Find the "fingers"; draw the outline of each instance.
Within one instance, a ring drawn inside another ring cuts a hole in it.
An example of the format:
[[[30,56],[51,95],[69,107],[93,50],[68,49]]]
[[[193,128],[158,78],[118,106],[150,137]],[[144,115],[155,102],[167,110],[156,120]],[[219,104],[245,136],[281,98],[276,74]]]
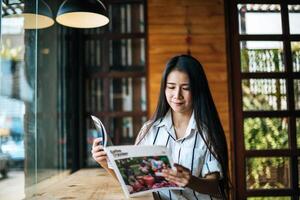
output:
[[[168,181],[176,183],[178,185],[183,187],[187,185],[188,184],[191,177],[190,171],[189,169],[182,166],[178,164],[174,164],[175,169],[169,169],[163,170],[163,175]]]
[[[92,148],[91,153],[95,153],[100,151],[104,151],[103,148],[103,146],[99,145],[97,146],[96,146]]]
[[[105,152],[104,151],[100,151],[100,152],[93,153],[92,155],[94,159],[98,161],[99,160],[101,160],[102,161],[107,159],[107,156]]]
[[[103,150],[103,146],[99,144],[102,140],[102,138],[96,138],[95,140],[94,138],[92,149],[91,151],[93,159],[99,163],[100,164],[105,161],[107,160],[107,155],[105,151]]]
[[[100,148],[101,147],[95,147],[92,151],[92,155],[93,159],[99,163],[100,164],[105,161],[107,160],[107,156],[106,152],[101,149],[102,150],[96,150]]]
[[[182,174],[180,174],[174,175],[174,171],[173,173],[171,172],[167,173],[169,172],[165,173],[164,171],[163,175],[167,181],[168,180],[170,182],[172,182],[178,185],[178,186],[185,187],[188,183],[190,178],[188,177],[182,176]]]
[[[183,167],[183,166],[176,163],[174,163],[174,166],[177,170],[178,171],[190,173],[190,170],[187,168]]]
[[[99,146],[99,145],[102,140],[102,138],[96,138],[95,140],[94,138],[93,144],[92,148],[93,146],[93,148],[97,146]]]

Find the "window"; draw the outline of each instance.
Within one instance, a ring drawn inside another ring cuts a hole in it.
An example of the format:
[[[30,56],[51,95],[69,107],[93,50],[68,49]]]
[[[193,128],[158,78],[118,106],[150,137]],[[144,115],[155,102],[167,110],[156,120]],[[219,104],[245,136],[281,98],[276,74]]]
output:
[[[54,25],[51,27],[43,29],[25,29],[25,19],[20,15],[12,15],[15,14],[22,14],[25,6],[34,10],[38,10],[38,0],[34,0],[27,4],[23,1],[3,1],[1,3],[0,31],[1,29],[0,80],[0,147],[4,153],[8,154],[10,158],[10,170],[8,174],[9,179],[13,184],[3,184],[1,190],[2,198],[13,197],[17,199],[23,199],[30,189],[37,191],[36,184],[49,178],[67,171],[70,167],[72,163],[71,156],[73,151],[67,151],[67,138],[73,138],[68,135],[75,132],[73,126],[74,113],[72,109],[72,92],[68,86],[71,81],[70,74],[66,75],[66,71],[70,71],[71,66],[66,58],[67,45],[65,43],[66,30],[60,26]],[[57,2],[51,1],[46,1],[49,5],[51,9],[56,9]],[[11,189],[11,185],[15,186],[19,190]],[[34,197],[29,196],[30,192],[26,197],[30,199]],[[69,53],[70,58],[73,58]]]
[[[250,1],[245,2],[236,0],[230,2],[230,6],[227,7],[230,44],[230,48],[232,99],[231,105],[233,110],[232,115],[234,131],[235,167],[235,177],[234,184],[236,188],[236,199],[258,200],[277,199],[289,199],[294,200],[299,199],[299,173],[300,169],[299,160],[300,153],[299,136],[300,80],[299,66],[300,54],[299,42],[300,38],[300,4],[293,1]]]

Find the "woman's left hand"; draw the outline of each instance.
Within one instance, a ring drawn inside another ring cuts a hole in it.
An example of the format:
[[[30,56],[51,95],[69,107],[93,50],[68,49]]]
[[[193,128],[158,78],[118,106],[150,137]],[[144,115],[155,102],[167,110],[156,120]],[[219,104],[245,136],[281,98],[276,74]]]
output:
[[[186,168],[181,165],[177,164],[174,164],[175,169],[165,169],[162,171],[165,178],[167,180],[171,182],[175,183],[179,186],[184,187],[188,184],[192,176],[190,170]]]

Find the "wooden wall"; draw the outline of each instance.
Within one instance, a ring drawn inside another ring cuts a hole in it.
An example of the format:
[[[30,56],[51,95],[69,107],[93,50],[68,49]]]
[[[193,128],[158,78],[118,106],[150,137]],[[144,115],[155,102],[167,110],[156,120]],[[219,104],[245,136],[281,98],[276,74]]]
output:
[[[209,83],[212,94],[224,128],[228,143],[229,153],[231,140],[229,123],[229,112],[228,89],[225,33],[225,28],[224,5],[222,0],[212,0],[208,1],[202,0],[148,0],[148,60],[149,58],[148,69],[149,113],[151,116],[155,109],[157,101],[160,81],[163,69],[168,59],[177,54],[185,54],[187,51],[187,45],[185,40],[187,33],[185,22],[187,17],[191,24],[191,54],[198,59],[204,67]]]

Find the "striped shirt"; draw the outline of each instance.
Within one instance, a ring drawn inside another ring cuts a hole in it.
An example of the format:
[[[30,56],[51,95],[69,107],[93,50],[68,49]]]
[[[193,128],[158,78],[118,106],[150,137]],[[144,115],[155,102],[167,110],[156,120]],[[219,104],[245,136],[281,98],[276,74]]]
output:
[[[185,167],[190,169],[192,174],[197,177],[204,177],[206,174],[214,172],[219,172],[222,177],[221,170],[221,166],[220,164],[213,155],[208,149],[204,141],[198,132],[199,131],[196,124],[193,113],[191,117],[184,137],[177,140],[172,121],[171,111],[168,111],[164,118],[154,123],[147,133],[143,133],[149,123],[146,122],[142,128],[137,139],[139,145],[162,145],[167,147],[170,149],[173,161]],[[158,192],[158,196],[162,199],[175,200],[193,200],[191,199],[200,200],[210,200],[215,199],[208,195],[202,194],[192,190],[190,188],[186,188],[182,191],[174,190],[166,190]]]

